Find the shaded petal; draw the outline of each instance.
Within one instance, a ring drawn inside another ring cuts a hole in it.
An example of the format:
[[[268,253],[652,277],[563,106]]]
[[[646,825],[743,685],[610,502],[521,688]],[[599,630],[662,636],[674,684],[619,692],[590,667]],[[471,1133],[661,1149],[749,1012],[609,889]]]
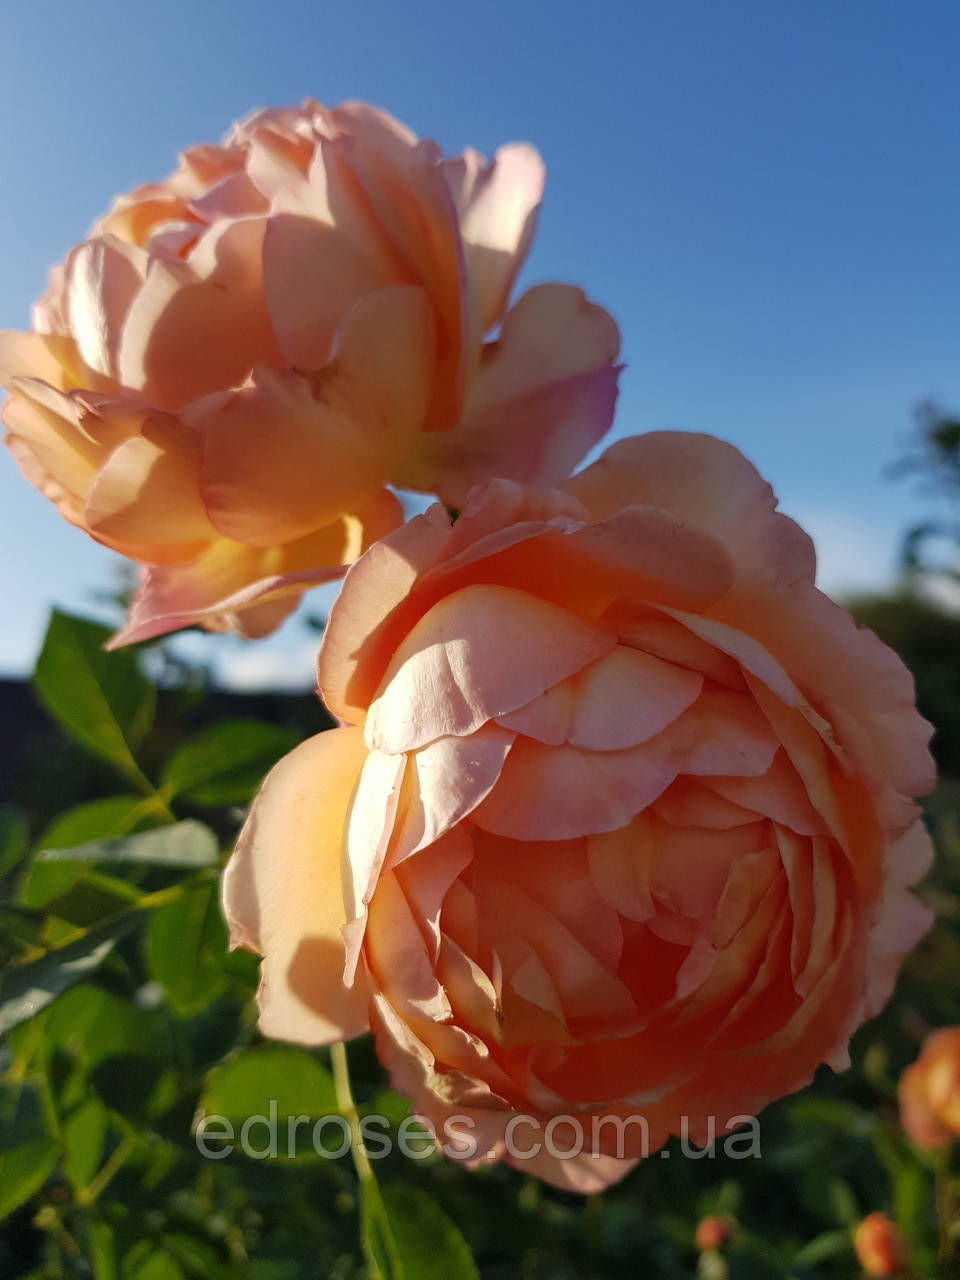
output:
[[[347,920],[342,888],[345,826],[354,787],[367,753],[359,729],[333,729],[305,741],[273,768],[253,805],[223,878],[223,903],[233,945],[259,951],[264,957],[260,995],[260,1028],[266,1036],[312,1044],[328,1043],[357,1035],[368,1029],[368,993],[363,979],[350,990],[343,983],[344,949],[339,929]]]
[[[405,277],[409,274],[426,288],[437,311],[440,332],[439,357],[430,424],[443,430],[458,420],[469,349],[464,339],[468,329],[465,267],[456,211],[441,166],[442,155],[433,142],[421,141],[387,114],[363,103],[347,103],[326,114],[335,127],[344,130],[335,141],[362,184],[373,211],[403,265]]]
[[[337,145],[325,139],[321,140],[307,180],[284,189],[267,224],[263,247],[264,291],[280,350],[286,364],[310,369],[324,364],[331,358],[331,345],[344,316],[364,294],[395,284],[418,284],[417,276],[397,263],[357,177]]]
[[[737,777],[761,775],[770,768],[779,745],[777,738],[763,713],[750,696],[723,689],[706,688],[688,711],[649,744],[677,761],[681,772],[696,775],[713,775]]]
[[[395,653],[369,710],[366,729],[369,746],[391,752],[413,750],[445,735],[468,735],[488,720],[525,704],[553,685],[611,650],[615,635],[606,624],[585,620],[522,591],[491,585],[473,585],[445,597],[417,622]]]
[[[350,510],[351,505],[385,484],[411,436],[420,429],[429,398],[433,351],[433,329],[429,305],[423,290],[398,287],[366,295],[349,314],[341,331],[334,361],[317,374],[305,375],[259,367],[249,382],[225,401],[212,404],[210,415],[195,419],[204,434],[202,489],[211,520],[223,535],[256,546],[268,546],[305,536]]]
[[[933,858],[933,844],[922,820],[918,819],[908,830],[887,848],[887,877],[884,894],[877,917],[871,928],[869,946],[868,982],[864,1016],[871,1017],[880,1010],[892,994],[902,958],[913,950],[934,924],[934,912],[910,892],[907,886],[915,884],[928,870]]]
[[[570,839],[592,833],[612,830],[623,826],[661,794],[677,775],[679,764],[653,742],[618,751],[594,752],[571,746],[548,747],[529,739],[519,737],[511,751],[496,787],[474,813],[472,821],[486,830],[518,840]]]
[[[450,538],[450,519],[442,507],[436,503],[424,515],[418,516],[376,541],[348,572],[328,618],[318,656],[318,688],[330,713],[341,719],[361,724],[399,638],[393,640],[388,624],[394,611],[406,600],[420,575],[441,558]]]
[[[800,777],[784,750],[779,749],[769,769],[759,776],[730,776],[705,779],[706,785],[720,796],[737,805],[764,815],[802,835],[826,834],[826,823],[811,803]]]
[[[560,1158],[543,1149],[530,1158],[519,1159],[505,1153],[503,1161],[523,1173],[535,1177],[562,1190],[583,1195],[597,1194],[621,1181],[638,1163],[637,1159],[626,1158],[620,1159],[610,1155],[585,1152],[571,1158]],[[529,1149],[535,1149],[534,1139],[539,1135],[533,1134]]]
[[[409,754],[410,765],[401,815],[389,857],[389,865],[393,866],[422,849],[427,848],[474,811],[496,783],[516,736],[494,724],[486,724],[468,737],[445,737]]]
[[[899,657],[866,628],[857,625],[851,615],[809,584],[797,583],[790,590],[760,591],[738,590],[717,606],[717,616],[755,637],[789,672],[798,689],[828,716],[837,739],[852,756],[859,772],[871,778],[876,788],[892,784],[901,794],[914,797],[929,793],[935,783],[935,769],[927,746],[933,728],[916,711],[914,681]]]
[[[84,513],[85,523],[100,540],[131,557],[157,563],[174,563],[196,558],[217,535],[208,518],[198,490],[200,443],[195,434],[174,419],[156,415],[144,422],[141,433],[118,446],[101,469],[90,492]]]
[[[9,388],[13,378],[21,377],[41,380],[61,391],[66,391],[70,385],[74,385],[70,365],[74,363],[70,356],[75,354],[73,341],[59,336],[32,332],[0,331],[0,387]]]
[[[406,1018],[416,1015],[438,1022],[452,1022],[453,1014],[449,999],[438,978],[414,914],[396,877],[387,871],[381,878],[369,907],[369,926],[365,952],[376,985],[397,1012]]]
[[[739,576],[784,582],[793,580],[813,582],[815,558],[812,542],[792,520],[775,512],[776,499],[771,488],[737,449],[709,435],[661,430],[614,443],[598,461],[570,480],[566,486],[586,505],[595,519],[604,519],[626,506],[640,503],[664,508],[693,527],[711,534],[729,549]]]
[[[41,379],[16,377],[11,383],[11,394],[3,406],[3,421],[9,433],[8,444],[21,465],[40,470],[46,485],[54,485],[59,493],[55,499],[69,520],[81,525],[84,507],[99,470],[113,448],[137,430],[140,421],[135,412],[130,420],[110,421],[90,413],[78,395],[66,395]]]
[[[597,750],[613,750],[635,745],[661,732],[695,701],[703,685],[702,676],[637,650],[617,646],[613,651],[517,711],[497,718],[504,726],[554,745],[568,740],[572,745]]]
[[[113,648],[197,624],[213,630],[233,630],[249,636],[269,634],[296,606],[303,591],[341,576],[344,565],[354,560],[366,544],[374,541],[402,520],[402,508],[393,495],[384,490],[351,515],[299,541],[268,549],[252,548],[220,537],[197,560],[185,565],[145,568],[125,625],[109,642]]]
[[[261,262],[265,221],[260,217],[218,223],[204,233],[187,261],[167,262],[153,258],[144,284],[130,305],[119,348],[118,375],[124,386],[138,391],[159,407],[175,409],[212,392],[241,383],[257,362],[277,366],[281,361],[263,296]]]
[[[437,492],[448,505],[460,507],[473,484],[500,475],[539,487],[561,483],[611,424],[616,400],[618,369],[613,364],[619,349],[619,333],[614,320],[601,308],[588,302],[582,291],[566,285],[543,285],[529,291],[506,316],[499,339],[485,347],[480,367],[472,381],[459,423],[451,430],[424,434],[416,443],[399,481],[407,487]]]

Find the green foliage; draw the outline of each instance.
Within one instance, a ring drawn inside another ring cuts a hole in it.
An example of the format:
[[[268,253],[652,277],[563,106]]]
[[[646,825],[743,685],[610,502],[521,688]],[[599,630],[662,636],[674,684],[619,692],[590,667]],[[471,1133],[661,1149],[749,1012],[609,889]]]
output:
[[[375,1183],[364,1197],[363,1220],[370,1253],[384,1280],[476,1280],[478,1273],[468,1245],[459,1229],[426,1192],[411,1183],[397,1181],[378,1189]]]
[[[80,744],[116,766],[121,772],[137,780],[141,777],[133,752],[152,725],[157,691],[141,674],[134,651],[124,649],[113,655],[103,651],[110,631],[101,625],[54,610],[33,678],[34,688],[46,708]]]
[[[449,1280],[574,1280],[639,1275],[657,1280],[725,1273],[733,1280],[839,1280],[856,1275],[851,1227],[871,1209],[889,1211],[912,1243],[916,1280],[948,1275],[940,1253],[933,1194],[960,1194],[956,1176],[911,1148],[898,1128],[894,1082],[930,1027],[960,1020],[960,784],[946,780],[927,810],[940,858],[924,894],[938,909],[939,925],[905,967],[894,1002],[855,1037],[852,1070],[837,1077],[824,1070],[808,1089],[767,1109],[761,1121],[762,1159],[735,1159],[723,1148],[694,1161],[674,1142],[603,1196],[582,1201],[501,1166],[469,1171],[434,1154],[412,1161],[395,1152],[356,1169],[342,1149],[342,1133],[375,1113],[396,1130],[408,1120],[408,1103],[387,1088],[368,1037],[349,1047],[354,1104],[327,1053],[261,1041],[256,1028],[257,960],[228,950],[219,908],[219,871],[259,782],[280,755],[327,723],[314,698],[292,705],[261,697],[242,707],[196,688],[154,691],[130,652],[104,653],[105,630],[82,620],[54,614],[33,687],[60,729],[45,724],[39,749],[0,811],[0,1176],[0,1275],[45,1280]],[[960,776],[960,688],[957,623],[910,598],[858,603],[858,615],[901,651],[917,678],[922,708],[937,723],[940,764]],[[237,1137],[249,1116],[270,1115],[274,1106],[282,1147],[264,1151],[265,1130],[252,1131],[248,1148],[208,1158],[197,1145],[205,1117],[224,1117]],[[698,1220],[709,1213],[736,1221],[736,1233],[723,1256],[698,1265],[693,1239]],[[321,1116],[343,1118],[314,1143],[312,1123]]]
[[[213,807],[244,803],[274,763],[296,746],[299,739],[294,732],[260,721],[236,719],[221,721],[191,738],[175,751],[164,769],[163,786],[167,794],[199,807]]]

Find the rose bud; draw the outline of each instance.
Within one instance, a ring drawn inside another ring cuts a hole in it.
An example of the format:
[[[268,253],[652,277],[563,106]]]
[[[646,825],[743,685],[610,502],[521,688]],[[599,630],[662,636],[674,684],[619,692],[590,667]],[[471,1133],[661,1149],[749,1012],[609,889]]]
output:
[[[919,1148],[934,1149],[950,1145],[960,1134],[960,1026],[933,1032],[925,1042],[919,1058],[902,1073],[898,1088],[901,1124],[909,1137]]]
[[[263,954],[260,1025],[265,1035],[317,1045],[372,1031],[395,1086],[439,1132],[454,1115],[469,1120],[478,1149],[564,1187],[597,1190],[676,1133],[698,1142],[742,1124],[770,1101],[803,1086],[822,1062],[844,1069],[851,1032],[889,998],[900,959],[929,927],[930,914],[906,888],[924,875],[931,849],[912,797],[933,786],[928,724],[915,711],[911,678],[896,656],[815,588],[811,540],[776,508],[771,490],[737,450],[708,436],[661,432],[623,441],[558,491],[542,494],[503,480],[478,488],[454,523],[439,505],[391,534],[352,566],[330,615],[319,657],[319,692],[343,726],[308,740],[276,766],[256,799],[225,877],[224,898],[233,941]]]
[[[67,520],[146,568],[119,643],[149,638],[188,624],[265,635],[290,613],[305,588],[335,577],[367,546],[402,521],[403,509],[387,485],[426,490],[457,507],[475,482],[500,474],[537,485],[561,481],[610,425],[616,393],[618,332],[614,321],[573,286],[535,286],[510,307],[511,287],[531,245],[543,188],[543,162],[529,145],[508,144],[488,163],[472,149],[450,158],[386,114],[357,102],[329,110],[309,100],[303,107],[259,111],[231,131],[222,144],[190,148],[171,177],[121,197],[53,274],[28,333],[0,333],[0,382],[10,392],[3,414],[8,446],[28,480],[53,501]]]
[[[733,1226],[729,1220],[712,1214],[702,1219],[698,1225],[695,1235],[695,1245],[700,1252],[720,1250],[733,1237]]]
[[[858,1225],[854,1234],[854,1246],[857,1259],[866,1275],[876,1277],[892,1277],[899,1273],[907,1261],[908,1253],[905,1241],[887,1215],[881,1212],[874,1212],[865,1217]]]

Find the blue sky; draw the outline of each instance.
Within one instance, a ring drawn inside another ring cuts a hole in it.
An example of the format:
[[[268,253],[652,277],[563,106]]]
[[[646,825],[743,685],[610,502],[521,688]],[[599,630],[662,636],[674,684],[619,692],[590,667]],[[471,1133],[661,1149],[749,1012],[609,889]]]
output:
[[[775,485],[784,508],[808,526],[819,545],[822,585],[834,591],[889,581],[901,529],[923,510],[923,497],[882,475],[909,435],[911,406],[927,395],[960,405],[960,165],[958,161],[960,7],[951,2],[726,0],[503,2],[353,0],[352,4],[203,0],[130,3],[24,0],[4,7],[0,204],[0,327],[24,327],[47,272],[117,192],[168,173],[183,145],[217,138],[252,106],[357,97],[376,102],[449,150],[526,138],[541,148],[549,180],[538,238],[521,284],[554,278],[580,283],[621,322],[626,363],[615,435],[665,427],[711,431],[740,445]],[[29,669],[51,604],[89,608],[89,591],[109,585],[115,557],[63,523],[4,457],[0,461],[0,535],[3,539],[0,673]],[[297,621],[258,647],[206,636],[183,642],[241,685],[283,678],[309,684],[311,638]]]

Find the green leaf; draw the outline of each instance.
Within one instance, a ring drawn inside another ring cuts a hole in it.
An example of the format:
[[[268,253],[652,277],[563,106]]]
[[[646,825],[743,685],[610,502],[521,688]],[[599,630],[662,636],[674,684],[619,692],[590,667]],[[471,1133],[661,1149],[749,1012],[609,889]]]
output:
[[[129,1254],[124,1264],[123,1271],[124,1280],[185,1280],[184,1273],[178,1262],[168,1252],[156,1250],[138,1259],[134,1265],[129,1265]]]
[[[45,830],[37,843],[40,853],[35,856],[18,885],[18,900],[25,906],[46,907],[69,892],[90,870],[83,860],[73,861],[68,854],[54,859],[45,858],[43,851],[55,850],[59,853],[95,841],[122,836],[139,826],[148,825],[156,820],[156,812],[149,799],[131,794],[107,797],[79,805],[56,818]]]
[[[314,1122],[321,1117],[340,1114],[331,1073],[306,1051],[286,1046],[266,1046],[241,1052],[218,1065],[208,1076],[200,1107],[205,1115],[222,1117],[232,1124],[238,1136],[241,1124],[250,1116],[271,1116],[271,1104],[274,1104],[278,1127],[277,1157],[281,1159],[318,1158],[319,1154],[312,1145],[313,1123],[297,1126],[291,1136],[288,1124],[290,1117],[307,1116]],[[322,1127],[320,1139],[338,1149],[342,1142],[342,1130],[332,1125]],[[266,1144],[258,1132],[253,1138],[258,1146]]]
[[[478,1272],[469,1247],[458,1227],[426,1192],[408,1182],[395,1182],[378,1189],[374,1181],[364,1182],[362,1218],[365,1246],[373,1263],[386,1280],[477,1280]]]
[[[916,1239],[919,1233],[924,1214],[930,1199],[929,1175],[924,1167],[918,1161],[910,1159],[904,1162],[892,1180],[893,1216],[898,1227],[908,1239]]]
[[[94,926],[72,941],[48,951],[36,959],[7,970],[0,978],[0,1035],[43,1010],[62,992],[96,969],[111,951],[115,943],[138,924],[138,913],[132,911]]]
[[[149,1055],[156,1050],[151,1041],[151,1015],[108,991],[88,983],[80,983],[59,997],[46,1012],[42,1039],[44,1048],[49,1051],[55,1049],[79,1064],[88,1072],[109,1058],[139,1051]]]
[[[191,1017],[208,1006],[226,984],[225,961],[227,950],[227,934],[220,912],[217,882],[209,881],[186,889],[180,897],[156,910],[151,917],[146,940],[147,967],[152,978],[162,986],[171,1010],[180,1017]]]
[[[95,1097],[89,1097],[71,1110],[61,1123],[61,1135],[64,1147],[64,1172],[71,1183],[78,1190],[88,1185],[100,1167],[107,1130],[107,1112],[101,1101]]]
[[[5,1151],[0,1151],[0,1219],[4,1218],[41,1188],[57,1161],[59,1149],[56,1143],[48,1137],[42,1137]]]
[[[807,1243],[795,1254],[793,1261],[795,1266],[810,1266],[838,1255],[852,1252],[852,1237],[849,1230],[838,1230],[822,1234]]]
[[[297,745],[300,739],[296,733],[268,723],[255,720],[236,719],[223,721],[203,731],[180,746],[167,763],[163,778],[163,788],[169,796],[178,796],[187,803],[203,807],[247,803],[274,764]]]
[[[92,841],[123,836],[143,825],[155,823],[157,813],[149,798],[133,794],[119,794],[83,803],[59,815],[45,828],[35,846],[39,849],[69,848]]]
[[[29,830],[26,816],[20,808],[12,804],[0,804],[0,876],[6,875],[25,856],[29,846]]]
[[[157,691],[139,671],[136,654],[128,648],[109,653],[103,647],[110,636],[110,630],[94,622],[53,610],[33,678],[33,687],[44,706],[80,744],[133,778],[142,778],[132,752],[152,725]]]
[[[88,1219],[86,1223],[86,1238],[87,1252],[92,1269],[94,1280],[116,1280],[117,1274],[113,1231],[107,1222]]]
[[[66,847],[47,847],[36,855],[39,862],[90,861],[159,865],[181,868],[199,868],[217,866],[219,861],[218,842],[216,836],[209,828],[194,820],[185,821],[135,834],[109,839],[100,839]]]
[[[31,1142],[47,1133],[47,1118],[43,1108],[43,1101],[38,1089],[21,1083],[15,1084],[2,1082],[0,1086],[0,1151]]]
[[[90,1096],[91,1088],[106,1106],[123,1114],[129,1122],[145,1114],[150,1108],[169,1059],[171,1048],[166,1031],[166,1020],[161,1012],[142,1009],[97,986],[82,982],[60,996],[30,1026],[40,1030],[38,1043],[17,1050],[46,1070],[60,1109],[68,1110]],[[17,1039],[24,1033],[18,1029],[14,1034]]]

